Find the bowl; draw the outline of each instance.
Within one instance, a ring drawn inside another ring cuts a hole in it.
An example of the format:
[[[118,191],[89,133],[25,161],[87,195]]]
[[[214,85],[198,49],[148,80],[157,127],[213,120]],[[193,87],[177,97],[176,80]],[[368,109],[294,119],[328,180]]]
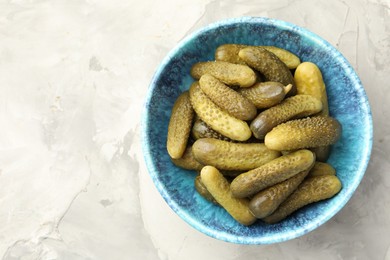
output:
[[[220,21],[209,25],[184,38],[164,59],[157,69],[150,84],[146,98],[142,120],[142,142],[144,157],[150,176],[161,195],[174,212],[190,225],[201,232],[214,238],[229,242],[244,244],[268,244],[280,242],[299,237],[319,227],[341,210],[351,197],[361,181],[369,161],[372,145],[372,120],[369,103],[360,80],[352,67],[340,52],[323,39],[308,30],[284,21],[257,17],[244,17]],[[341,138],[332,148],[328,161],[336,170],[343,187],[337,195],[330,199],[306,206],[279,223],[271,225],[258,220],[254,225],[244,226],[235,221],[224,209],[205,200],[195,191],[194,184],[195,172],[182,169],[172,164],[166,149],[167,130],[172,107],[179,94],[188,89],[193,80],[188,72],[194,63],[201,61],[214,60],[214,52],[218,46],[227,43],[258,45],[272,45],[286,49],[298,55],[302,61],[315,62],[322,72],[328,95],[330,115],[338,120],[343,128]]]

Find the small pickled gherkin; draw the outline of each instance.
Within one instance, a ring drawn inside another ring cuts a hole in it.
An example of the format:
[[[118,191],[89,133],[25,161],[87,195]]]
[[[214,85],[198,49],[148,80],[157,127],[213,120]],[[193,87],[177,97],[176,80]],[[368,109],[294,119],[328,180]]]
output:
[[[291,89],[292,85],[285,86],[278,82],[267,81],[269,82],[260,82],[256,84],[249,88],[242,88],[236,91],[248,99],[259,109],[269,108],[279,103],[284,99],[286,95]]]
[[[336,176],[332,175],[321,175],[323,176],[318,176],[306,178],[300,185],[279,207],[274,213],[262,219],[264,221],[271,224],[279,222],[297,210],[309,204],[330,198],[337,194],[341,189],[342,185],[340,181]]]
[[[187,91],[181,94],[177,99],[174,104],[171,115],[168,128],[167,143],[167,149],[169,154],[171,158],[176,159],[181,158],[185,151],[191,130],[192,123],[194,112],[190,102],[189,92]]]
[[[331,117],[316,116],[300,119],[292,120],[277,126],[270,131],[265,137],[264,143],[269,149],[282,151],[283,150],[292,150],[322,146],[325,146],[333,144],[340,138],[341,132],[341,124],[336,119]]]
[[[235,143],[209,138],[204,138],[196,140],[192,147],[193,157],[199,162],[204,165],[211,165],[221,170],[234,170],[243,171],[253,169],[258,167],[280,156],[280,152],[274,151],[269,149],[262,143]]]
[[[241,174],[233,180],[230,187],[234,196],[238,198],[242,198],[254,195],[255,194],[264,189],[286,180],[303,171],[311,168],[315,161],[315,156],[310,150],[299,150],[297,151],[277,158],[257,168]]]
[[[255,216],[260,219],[268,216],[273,213],[284,200],[293,192],[294,192],[299,185],[304,179],[307,175],[309,171],[309,168],[284,181],[261,191],[254,196],[250,201],[249,207],[251,212]]]
[[[205,94],[217,105],[226,111],[233,116],[239,119],[244,121],[253,119],[257,115],[257,110],[254,104],[250,100],[243,96],[238,93],[223,83],[213,76],[209,74],[205,74],[200,78],[199,83],[200,87]]]
[[[258,47],[263,48],[270,52],[274,54],[290,69],[295,69],[300,63],[300,59],[294,54],[284,49],[273,46],[254,46],[239,44],[225,44],[220,46],[216,49],[215,56],[216,61],[224,61],[239,64],[246,64],[238,55],[240,50],[247,47]]]
[[[195,177],[194,184],[195,188],[199,194],[207,200],[213,203],[218,205],[218,203],[210,193],[202,182],[200,175],[199,175]]]
[[[190,100],[193,108],[197,114],[199,118],[212,128],[214,130],[231,139],[238,141],[245,141],[249,139],[252,134],[248,124],[244,121],[236,118],[231,115],[223,110],[208,98],[206,94],[201,90],[198,82],[194,82],[191,86],[189,91],[190,95]]]
[[[292,88],[288,95],[296,95],[296,89],[293,76],[291,72],[287,66],[274,54],[261,47],[248,47],[243,49],[239,53],[239,57],[244,60],[247,65],[262,73],[268,81],[273,81],[282,83],[284,85],[292,84]]]
[[[215,77],[227,85],[245,87],[249,87],[253,85],[256,81],[256,74],[251,68],[246,65],[235,64],[227,62],[219,61],[208,61],[206,62],[199,62],[193,65],[191,69],[191,76],[195,79],[199,80],[204,74],[209,74]]]
[[[259,139],[264,139],[265,135],[270,131],[276,126],[293,118],[297,118],[304,117],[317,113],[322,110],[322,103],[316,98],[309,95],[297,95],[292,97],[291,97],[284,100],[279,104],[272,107],[262,112],[251,122],[250,127],[252,131],[254,136]]]
[[[232,140],[225,136],[213,130],[213,129],[200,119],[197,119],[194,123],[193,127],[192,128],[192,137],[196,140],[202,138],[211,138],[218,139],[226,141],[232,141]]]
[[[223,176],[215,167],[211,166],[205,166],[201,172],[201,178],[202,182],[206,188],[215,200],[236,220],[240,223],[244,225],[250,225],[254,223],[256,219],[249,210],[248,206],[249,202],[247,198],[235,198],[231,192],[229,183]]]

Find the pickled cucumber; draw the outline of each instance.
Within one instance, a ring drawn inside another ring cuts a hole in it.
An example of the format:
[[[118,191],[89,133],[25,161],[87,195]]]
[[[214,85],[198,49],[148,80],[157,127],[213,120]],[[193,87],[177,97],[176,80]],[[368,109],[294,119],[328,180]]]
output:
[[[250,47],[250,45],[234,44],[225,44],[220,46],[216,49],[215,56],[216,61],[224,61],[239,64],[246,64],[238,55],[240,50],[247,47]],[[295,69],[300,63],[300,59],[294,54],[284,49],[273,46],[259,46],[271,52],[277,56],[289,69]],[[256,47],[255,45],[251,47]]]
[[[278,82],[274,82],[268,81],[270,82],[261,82],[256,84],[249,88],[242,88],[236,91],[243,96],[250,100],[257,108],[262,109],[271,107],[281,102],[284,98],[287,92],[291,89],[292,85],[285,86]]]
[[[336,194],[340,191],[342,186],[340,180],[336,176],[332,175],[324,175],[322,176],[318,176],[307,178],[303,181],[296,191],[291,194],[279,207],[274,213],[267,217],[262,219],[267,223],[276,223],[282,220],[288,216],[295,211],[309,204],[333,197]]]
[[[198,161],[197,162],[193,156],[192,150],[192,146],[189,146],[185,151],[182,157],[177,159],[171,159],[174,164],[179,167],[189,170],[200,170],[202,169],[204,165],[200,164]]]
[[[172,111],[170,119],[168,128],[167,141],[167,149],[169,154],[171,158],[176,159],[181,158],[187,146],[188,139],[190,134],[194,113],[193,109],[191,105],[188,91],[185,91],[179,96],[174,105]]]
[[[286,180],[299,173],[310,168],[314,164],[315,158],[314,154],[308,150],[300,150],[290,154],[279,157],[257,168],[241,174],[234,179],[231,184],[231,189],[234,196],[238,198],[244,198],[255,194],[264,189]]]
[[[327,116],[329,115],[328,104],[326,89],[325,83],[324,83],[321,72],[317,65],[311,62],[302,62],[297,68],[294,74],[294,78],[296,85],[297,90],[297,94],[302,94],[311,95],[315,97],[321,101],[323,108],[319,115]]]
[[[270,149],[282,151],[283,150],[292,150],[305,148],[309,148],[334,144],[339,138],[341,134],[341,124],[335,119],[330,117],[316,116],[302,119],[292,120],[277,126],[265,136],[265,145]]]
[[[192,137],[196,140],[202,138],[213,138],[227,141],[231,141],[232,140],[215,131],[204,122],[200,119],[197,119],[194,123],[193,127],[192,128]]]
[[[210,165],[222,170],[248,170],[256,168],[280,156],[280,152],[270,150],[262,143],[235,143],[209,138],[203,138],[197,140],[192,147],[193,157],[199,162],[204,165]]]
[[[195,178],[194,183],[195,188],[199,194],[207,200],[215,204],[219,205],[218,203],[210,193],[204,185],[201,180],[200,174]]]
[[[200,78],[199,83],[200,87],[205,94],[217,105],[226,111],[231,115],[239,119],[244,121],[253,119],[257,115],[257,110],[255,106],[251,101],[229,87],[210,74],[205,74]]]
[[[299,185],[304,179],[308,175],[309,170],[305,170],[286,180],[282,182],[261,191],[254,196],[250,201],[249,208],[253,215],[258,218],[263,218],[268,216],[273,213],[286,198],[293,192],[294,192]]]
[[[228,181],[222,175],[215,167],[211,166],[205,166],[201,172],[201,178],[202,182],[206,188],[209,192],[214,198],[232,217],[240,223],[244,225],[249,225],[255,222],[256,218],[250,213],[248,205],[249,201],[246,199],[239,199],[234,197],[231,192]]]
[[[251,68],[246,65],[235,64],[227,62],[219,61],[210,61],[206,62],[199,62],[193,65],[191,69],[191,76],[195,79],[199,80],[202,75],[206,74],[210,74],[229,86],[230,85],[244,87],[249,87],[253,85],[256,81],[256,74]]]
[[[239,51],[239,57],[247,64],[251,67],[260,72],[265,76],[268,81],[273,81],[282,83],[284,85],[292,84],[292,90],[287,94],[292,95],[296,95],[296,89],[292,73],[290,71],[286,65],[274,54],[261,47],[248,47]]]
[[[200,88],[198,82],[194,82],[190,88],[190,100],[193,107],[199,118],[212,128],[214,130],[231,139],[239,141],[244,141],[248,140],[251,136],[251,131],[247,123],[232,116],[223,110],[210,100],[203,92]]]
[[[316,161],[312,169],[310,171],[308,176],[313,177],[313,176],[328,175],[336,175],[336,171],[330,164]]]
[[[328,101],[327,97],[326,88],[321,72],[317,65],[311,62],[302,62],[297,68],[295,72],[294,77],[297,89],[297,94],[306,94],[311,95],[319,99],[323,103],[323,108],[319,115],[325,116],[329,116]],[[323,146],[310,149],[316,153],[317,159],[319,161],[325,162],[329,158],[330,146]]]
[[[322,108],[322,103],[316,98],[309,95],[297,95],[286,99],[279,104],[272,107],[262,112],[251,122],[250,127],[252,131],[254,136],[259,139],[263,139],[267,133],[273,129],[276,126],[293,118],[298,118],[308,116],[319,112]]]

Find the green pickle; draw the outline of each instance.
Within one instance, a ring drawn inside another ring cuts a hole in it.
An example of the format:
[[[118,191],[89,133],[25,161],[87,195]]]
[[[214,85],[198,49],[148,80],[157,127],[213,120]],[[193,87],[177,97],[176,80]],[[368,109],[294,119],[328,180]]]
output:
[[[310,150],[300,150],[290,154],[279,157],[257,168],[241,174],[234,179],[231,184],[231,189],[234,196],[240,198],[248,197],[254,195],[264,189],[286,180],[303,171],[311,168],[315,161],[315,156]]]
[[[248,99],[259,109],[269,108],[279,103],[284,99],[286,94],[291,89],[292,85],[285,86],[278,82],[266,81],[268,82],[261,82],[257,83],[249,88],[242,88],[236,91]]]
[[[250,201],[249,208],[253,215],[260,219],[268,216],[274,212],[283,201],[287,199],[290,194],[295,191],[298,186],[304,179],[307,175],[309,171],[309,168],[284,181],[261,191],[254,196]]]
[[[323,176],[318,176],[307,178],[302,182],[295,192],[290,195],[279,207],[274,213],[262,219],[264,221],[271,224],[279,222],[297,210],[309,204],[330,198],[337,194],[341,189],[342,186],[340,180],[336,176],[332,175],[321,175]]]
[[[322,110],[322,104],[320,100],[309,95],[297,95],[286,99],[281,103],[261,112],[251,123],[250,126],[254,136],[259,139],[264,139],[265,135],[270,131],[276,126],[293,118],[297,118],[304,117],[317,113]]]
[[[248,99],[232,89],[223,83],[213,76],[209,74],[205,74],[200,78],[199,83],[200,87],[205,94],[217,105],[226,111],[233,116],[239,119],[244,121],[253,119],[257,115],[257,110],[254,104]]]
[[[202,76],[206,74],[210,74],[218,79],[224,83],[228,85],[244,87],[249,87],[253,85],[256,81],[256,74],[251,68],[246,65],[235,64],[227,62],[219,61],[209,61],[207,62],[199,62],[193,65],[191,69],[191,76],[195,79],[199,80]]]
[[[172,159],[177,159],[182,157],[186,149],[188,140],[191,130],[192,123],[194,112],[191,105],[188,91],[181,94],[175,102],[172,110],[171,117],[169,122],[167,138],[167,149],[169,154]]]
[[[238,44],[225,44],[220,46],[216,49],[215,56],[216,61],[224,61],[239,64],[246,64],[238,55],[240,50],[247,47],[255,47],[263,48],[270,52],[274,54],[290,69],[295,69],[300,63],[300,59],[294,54],[284,49],[273,46],[254,46]]]
[[[265,76],[268,81],[273,81],[282,83],[283,85],[287,85],[292,84],[292,88],[288,95],[296,95],[296,89],[293,76],[291,72],[287,66],[274,54],[261,47],[248,47],[243,49],[239,53],[239,57],[249,66],[260,72]]]
[[[325,146],[333,144],[340,138],[341,132],[341,124],[335,119],[330,117],[316,116],[302,119],[292,120],[277,126],[270,131],[265,137],[264,143],[269,149],[282,151],[283,150],[292,150],[322,146]]]
[[[280,156],[280,152],[274,151],[269,149],[262,143],[235,143],[209,138],[203,138],[197,140],[192,146],[194,158],[202,164],[205,165],[211,165],[221,170],[248,170],[256,168]]]
[[[240,223],[244,225],[250,225],[254,223],[256,219],[249,210],[249,200],[245,198],[236,198],[233,196],[229,187],[229,183],[219,171],[215,167],[209,166],[205,166],[201,172],[201,178],[202,182],[206,188],[216,201],[236,220]]]

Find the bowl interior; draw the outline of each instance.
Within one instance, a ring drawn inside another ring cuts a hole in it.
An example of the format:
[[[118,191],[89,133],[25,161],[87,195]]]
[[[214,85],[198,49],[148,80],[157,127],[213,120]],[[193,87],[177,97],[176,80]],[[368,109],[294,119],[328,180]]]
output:
[[[254,244],[263,244],[279,242],[300,236],[314,229],[335,215],[348,201],[359,184],[367,166],[372,144],[372,125],[369,104],[360,80],[345,58],[331,45],[314,34],[304,29],[282,21],[265,18],[256,18],[247,17],[227,20],[210,25],[190,35],[168,54],[158,69],[151,83],[145,105],[143,120],[143,150],[149,172],[157,188],[167,203],[181,218],[200,231],[215,238],[235,243]],[[341,138],[332,148],[328,162],[335,168],[343,186],[341,192],[331,199],[307,206],[278,224],[270,225],[257,221],[254,225],[247,227],[238,224],[225,210],[208,202],[197,193],[194,187],[195,172],[183,170],[173,165],[166,151],[166,135],[172,106],[180,93],[188,89],[193,80],[189,74],[191,66],[196,62],[214,60],[214,51],[220,44],[235,43],[257,45],[272,45],[287,49],[300,57],[302,61],[312,61],[321,69],[327,88],[330,114],[339,120],[343,128]]]

